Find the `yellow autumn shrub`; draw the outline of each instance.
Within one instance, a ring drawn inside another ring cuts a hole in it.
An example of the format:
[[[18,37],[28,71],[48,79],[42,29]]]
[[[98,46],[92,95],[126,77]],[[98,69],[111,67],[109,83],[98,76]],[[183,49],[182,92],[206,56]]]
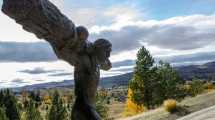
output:
[[[50,96],[47,95],[43,97],[43,102],[46,104],[51,104],[52,101]]]
[[[176,110],[177,106],[177,104],[176,100],[172,99],[167,99],[169,100],[165,100],[163,105],[164,105],[165,110],[169,112],[174,112],[172,111]]]
[[[213,89],[215,88],[215,87],[212,83],[208,82],[209,83],[205,83],[204,86],[205,89],[210,89],[208,90]]]
[[[145,107],[142,105],[137,105],[137,104],[133,102],[131,96],[132,98],[132,91],[129,87],[128,93],[128,97],[126,103],[124,114],[126,116],[132,116],[143,112],[146,111],[146,107]]]

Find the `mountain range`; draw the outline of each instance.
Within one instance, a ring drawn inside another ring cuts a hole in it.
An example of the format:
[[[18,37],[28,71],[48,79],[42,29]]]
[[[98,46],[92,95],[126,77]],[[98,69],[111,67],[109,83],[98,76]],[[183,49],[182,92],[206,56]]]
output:
[[[214,80],[215,78],[215,62],[209,62],[201,65],[198,65],[180,66],[174,68],[179,74],[183,80],[191,80],[194,78],[205,80]],[[100,87],[109,88],[116,86],[126,86],[128,85],[128,81],[132,78],[132,72],[128,73],[127,73],[120,75],[109,77],[101,78],[100,83]],[[38,84],[30,85],[22,87],[16,88],[14,89],[19,90],[24,89],[29,90],[40,89],[44,89],[60,87],[65,87],[70,88],[74,87],[74,81],[72,80],[65,80],[61,82],[53,82]]]

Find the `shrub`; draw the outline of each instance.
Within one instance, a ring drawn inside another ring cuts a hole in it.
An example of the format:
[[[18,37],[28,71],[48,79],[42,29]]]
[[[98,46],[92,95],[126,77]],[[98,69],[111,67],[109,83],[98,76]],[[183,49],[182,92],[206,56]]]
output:
[[[0,120],[9,120],[6,115],[5,110],[4,108],[0,108]]]
[[[211,83],[209,82],[204,84],[204,89],[214,89],[214,85]]]
[[[109,120],[110,119],[108,114],[108,110],[109,110],[107,106],[107,96],[106,92],[102,91],[98,92],[97,91],[96,100],[96,105],[95,103],[96,110],[100,116],[101,116],[103,120]]]
[[[190,92],[191,96],[195,96],[202,93],[204,90],[203,82],[199,80],[194,80],[190,83],[191,89],[190,91],[191,93]]]
[[[192,88],[191,90],[191,85],[187,84],[186,84],[182,86],[182,90],[184,91],[184,95],[187,96],[193,96],[191,94]]]
[[[177,107],[177,103],[176,100],[172,99],[167,99],[169,100],[165,100],[164,103],[164,107],[166,111],[170,112],[174,112],[175,111]]]
[[[27,107],[26,112],[26,119],[29,120],[42,120],[42,116],[41,116],[40,112],[36,106],[36,102],[32,100],[30,100]]]
[[[125,116],[132,116],[143,112],[146,111],[146,107],[145,107],[142,105],[138,105],[132,101],[132,97],[131,99],[132,94],[132,90],[130,88],[128,91],[128,99],[127,99],[124,113]]]
[[[67,110],[64,104],[63,103],[62,99],[59,93],[57,92],[59,91],[55,91],[53,96],[52,99],[52,104],[50,109],[47,115],[48,119],[49,120],[66,120],[68,119],[68,115]]]

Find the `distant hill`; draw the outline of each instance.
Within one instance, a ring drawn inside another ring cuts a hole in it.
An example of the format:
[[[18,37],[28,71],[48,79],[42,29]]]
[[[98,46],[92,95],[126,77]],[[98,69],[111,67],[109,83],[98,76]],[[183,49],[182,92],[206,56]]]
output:
[[[194,65],[175,67],[181,77],[185,80],[192,80],[193,78],[197,78],[205,80],[211,79],[215,79],[215,62],[211,62],[201,65]],[[100,86],[106,88],[110,88],[116,86],[126,86],[128,85],[128,81],[132,78],[132,74],[134,73],[130,72],[132,73],[128,73],[120,75],[109,77],[101,78],[100,82]],[[24,88],[24,89],[29,90],[40,89],[44,89],[60,87],[72,88],[74,84],[74,81],[72,80],[65,80],[61,82],[54,82],[38,84],[26,86],[25,87],[15,88],[16,90],[20,90]]]
[[[182,78],[186,80],[193,80],[191,79],[196,78],[206,80],[215,80],[215,62],[211,62],[201,65],[195,65],[183,66],[174,68],[179,72],[179,73]]]
[[[130,72],[132,73],[128,73],[121,75],[110,77],[102,78],[100,82],[100,86],[107,88],[109,88],[115,86],[127,86],[128,85],[128,81],[132,78],[132,74],[134,73]]]
[[[14,91],[19,91],[24,89],[27,90],[43,89],[56,88],[63,88],[61,87],[68,88],[73,88],[74,86],[74,81],[72,80],[65,80],[61,82],[53,82],[37,84],[24,86],[24,87],[13,88]],[[131,78],[133,73],[127,73],[125,74],[116,76],[101,78],[100,83],[100,87],[109,88],[116,86],[127,86],[128,84],[128,82]]]

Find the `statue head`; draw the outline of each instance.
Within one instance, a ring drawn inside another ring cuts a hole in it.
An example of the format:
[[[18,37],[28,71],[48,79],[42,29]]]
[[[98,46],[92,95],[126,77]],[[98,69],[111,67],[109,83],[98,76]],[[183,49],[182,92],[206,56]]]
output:
[[[99,39],[95,41],[93,45],[94,47],[94,51],[97,58],[97,60],[99,64],[101,69],[105,70],[109,70],[112,66],[110,60],[109,61],[110,53],[112,50],[112,45],[108,40],[104,39]]]
[[[79,26],[75,29],[77,30],[77,34],[79,39],[84,41],[85,39],[86,41],[89,35],[89,33],[87,29],[88,28],[86,28],[82,26]]]

